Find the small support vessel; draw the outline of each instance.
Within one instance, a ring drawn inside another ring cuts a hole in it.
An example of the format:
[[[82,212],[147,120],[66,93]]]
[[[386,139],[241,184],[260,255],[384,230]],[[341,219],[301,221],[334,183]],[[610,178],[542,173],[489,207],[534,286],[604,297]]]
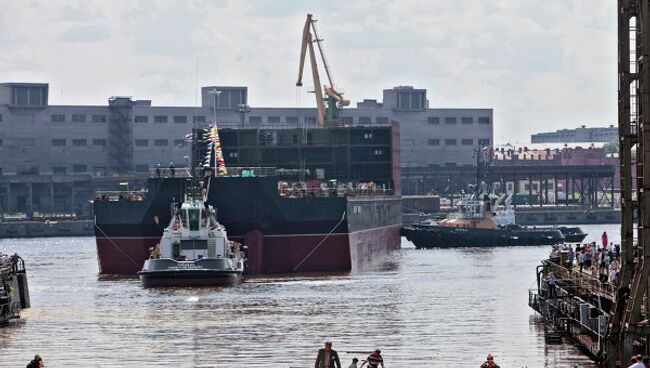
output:
[[[402,234],[418,248],[451,247],[485,247],[550,245],[562,243],[564,238],[560,230],[548,229],[534,229],[522,228],[515,225],[511,225],[504,227],[499,227],[492,218],[491,203],[487,195],[476,195],[483,200],[473,199],[459,202],[459,212],[436,223],[418,224],[402,228]]]
[[[142,269],[138,274],[144,287],[195,286],[226,286],[240,283],[245,266],[245,251],[241,244],[228,240],[225,227],[217,222],[214,208],[206,204],[202,194],[195,189],[190,188],[191,194],[186,194],[185,200],[178,208],[174,206],[170,223],[164,230],[160,243],[152,248],[150,258],[145,261]]]

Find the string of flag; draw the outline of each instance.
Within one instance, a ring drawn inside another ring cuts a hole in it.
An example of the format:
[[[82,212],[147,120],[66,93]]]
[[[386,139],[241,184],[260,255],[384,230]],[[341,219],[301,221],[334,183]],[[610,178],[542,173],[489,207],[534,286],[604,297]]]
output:
[[[206,155],[204,159],[204,166],[208,167],[212,166],[211,161],[212,156],[214,153],[214,168],[220,173],[225,172],[225,163],[219,135],[218,129],[215,125],[204,129],[202,136],[207,145]]]

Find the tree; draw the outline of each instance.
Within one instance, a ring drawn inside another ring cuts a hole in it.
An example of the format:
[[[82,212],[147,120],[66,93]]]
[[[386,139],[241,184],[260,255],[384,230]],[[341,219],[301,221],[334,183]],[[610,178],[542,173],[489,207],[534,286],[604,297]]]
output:
[[[605,153],[608,154],[618,153],[619,151],[619,144],[617,140],[613,140],[604,144],[603,148]]]

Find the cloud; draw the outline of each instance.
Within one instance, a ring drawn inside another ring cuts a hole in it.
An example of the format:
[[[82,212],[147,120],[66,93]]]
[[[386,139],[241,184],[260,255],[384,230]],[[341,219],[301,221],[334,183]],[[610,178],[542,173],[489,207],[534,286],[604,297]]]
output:
[[[381,96],[381,89],[407,84],[428,89],[431,107],[494,107],[495,141],[527,142],[531,133],[583,124],[608,124],[616,120],[616,3],[607,1],[481,0],[445,0],[271,1],[201,0],[193,1],[159,0],[122,2],[62,0],[56,1],[1,1],[0,23],[0,81],[50,81],[53,92],[63,90],[63,101],[58,93],[52,96],[51,103],[104,104],[110,95],[124,95],[152,99],[155,105],[193,105],[196,91],[196,64],[199,60],[199,85],[247,85],[252,106],[314,106],[308,68],[303,89],[295,88],[301,32],[306,13],[315,13],[335,82],[353,102]]]

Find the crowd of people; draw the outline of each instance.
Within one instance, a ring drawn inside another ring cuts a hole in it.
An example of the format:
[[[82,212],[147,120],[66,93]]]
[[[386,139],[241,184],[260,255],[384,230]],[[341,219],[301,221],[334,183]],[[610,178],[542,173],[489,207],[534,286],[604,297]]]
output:
[[[550,255],[550,260],[558,264],[562,264],[572,271],[576,270],[582,273],[588,273],[603,284],[616,285],[618,280],[621,264],[620,258],[621,254],[621,249],[619,244],[607,243],[607,235],[603,232],[603,243],[599,247],[595,242],[587,244],[578,244],[573,247],[568,244],[554,245]],[[555,278],[552,273],[547,276],[547,283],[549,286],[549,293],[555,282]],[[635,253],[636,259],[639,253]]]
[[[337,352],[332,347],[332,342],[325,342],[325,347],[318,352],[314,367],[317,368],[341,368],[340,360]],[[370,353],[366,359],[362,362],[361,366],[358,366],[359,360],[357,357],[353,358],[351,363],[347,368],[360,368],[366,366],[370,368],[377,368],[380,366],[384,368],[383,358],[379,349],[376,349],[374,352]]]

